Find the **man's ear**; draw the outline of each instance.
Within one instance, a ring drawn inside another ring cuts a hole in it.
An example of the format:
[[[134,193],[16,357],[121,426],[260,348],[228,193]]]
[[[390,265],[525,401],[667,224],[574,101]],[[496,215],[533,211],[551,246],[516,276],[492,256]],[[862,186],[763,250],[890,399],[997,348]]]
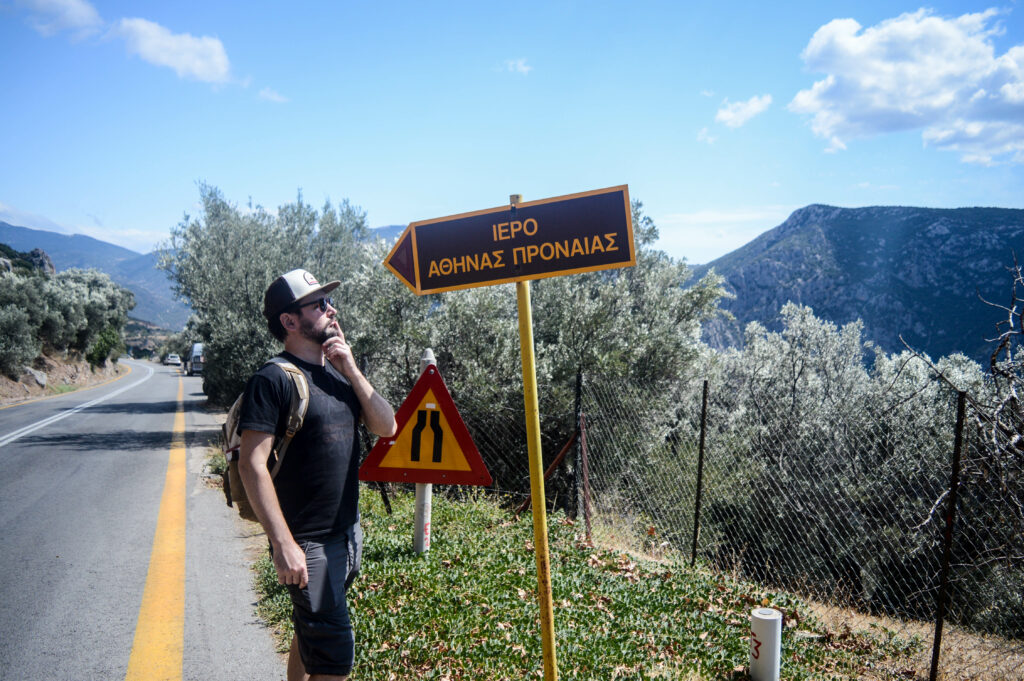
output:
[[[279,319],[283,327],[287,330],[294,330],[298,327],[297,322],[293,315],[286,313],[280,313]]]

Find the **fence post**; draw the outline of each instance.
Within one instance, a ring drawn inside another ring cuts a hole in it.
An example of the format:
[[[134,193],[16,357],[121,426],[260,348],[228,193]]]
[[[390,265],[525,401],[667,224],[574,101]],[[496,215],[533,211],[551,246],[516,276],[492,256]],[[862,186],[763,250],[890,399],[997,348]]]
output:
[[[582,451],[582,464],[583,494],[582,503],[584,515],[586,535],[586,541],[592,544],[591,512],[590,505],[589,472],[588,455],[586,443],[586,426],[585,417],[582,412],[580,415],[580,447]]]
[[[948,604],[948,587],[955,516],[957,503],[965,410],[965,392],[959,391],[957,402],[957,412],[950,484],[945,526],[944,541],[939,590],[937,597],[937,612],[929,681],[936,681],[938,672],[943,624]]]
[[[709,384],[706,378],[703,382],[702,404],[698,459],[698,464],[694,518],[694,524],[691,557],[691,567],[695,566],[700,525],[700,513],[702,498],[703,470],[704,462]]]
[[[582,463],[582,457],[580,440],[578,436],[573,451],[573,460],[571,486],[572,493],[567,496],[567,514],[574,519],[578,517],[582,496],[582,481],[581,477]],[[578,368],[576,376],[573,420],[575,429],[579,433],[582,402],[582,369]]]

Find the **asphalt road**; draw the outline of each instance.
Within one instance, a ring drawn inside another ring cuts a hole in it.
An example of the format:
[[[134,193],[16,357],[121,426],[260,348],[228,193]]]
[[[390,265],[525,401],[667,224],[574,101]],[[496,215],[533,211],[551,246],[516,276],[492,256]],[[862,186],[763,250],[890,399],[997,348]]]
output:
[[[128,375],[100,387],[0,409],[0,679],[14,681],[53,679],[75,681],[125,680],[136,634],[169,463],[180,386],[183,396],[185,435],[185,491],[184,632],[180,675],[167,678],[211,681],[241,678],[272,681],[285,679],[284,659],[274,652],[270,634],[256,619],[248,565],[259,542],[233,509],[226,507],[221,490],[210,487],[201,475],[207,447],[218,427],[213,417],[202,409],[201,377],[185,377],[177,368],[122,359],[133,370]]]

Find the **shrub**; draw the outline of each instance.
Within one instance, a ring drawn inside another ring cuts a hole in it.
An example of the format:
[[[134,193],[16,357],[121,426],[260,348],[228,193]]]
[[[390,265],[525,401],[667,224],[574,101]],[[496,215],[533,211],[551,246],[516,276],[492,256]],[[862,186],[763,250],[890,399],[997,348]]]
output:
[[[2,307],[0,311],[0,371],[15,380],[21,372],[22,367],[33,360],[39,352],[40,345],[31,326],[28,313],[23,310],[13,307]]]
[[[108,359],[115,360],[124,351],[125,347],[121,334],[118,328],[112,325],[108,325],[98,336],[86,356],[89,362],[94,368],[103,366]]]

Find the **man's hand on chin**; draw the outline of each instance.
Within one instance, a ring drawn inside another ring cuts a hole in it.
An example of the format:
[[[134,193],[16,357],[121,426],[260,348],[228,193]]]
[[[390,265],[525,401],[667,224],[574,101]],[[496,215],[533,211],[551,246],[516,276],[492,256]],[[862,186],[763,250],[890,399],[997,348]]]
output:
[[[354,359],[351,348],[346,341],[343,332],[335,321],[326,329],[337,333],[329,338],[322,345],[324,354],[328,361],[344,376],[350,379],[358,373],[358,368]]]

